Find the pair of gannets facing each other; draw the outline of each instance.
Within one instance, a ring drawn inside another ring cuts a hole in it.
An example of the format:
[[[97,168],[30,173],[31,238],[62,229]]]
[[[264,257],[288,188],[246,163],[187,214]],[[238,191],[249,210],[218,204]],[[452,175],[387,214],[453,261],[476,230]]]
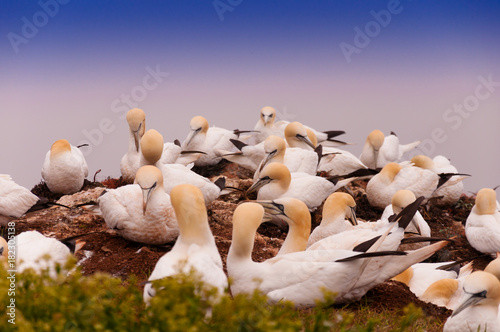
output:
[[[149,129],[144,135],[140,142],[141,150],[141,158],[140,165],[153,165],[159,168],[163,175],[164,190],[168,193],[177,185],[182,184],[190,184],[199,188],[203,193],[205,202],[208,204],[218,198],[224,186],[223,184],[224,180],[217,180],[215,183],[204,177],[194,172],[185,166],[180,164],[164,164],[160,161],[163,151],[163,136],[154,129]]]
[[[64,138],[53,143],[50,149],[47,153],[44,161],[41,173],[43,179],[52,193],[71,194],[78,192],[83,187],[84,181],[88,174],[88,167],[84,156],[78,147],[73,146]]]
[[[148,244],[162,244],[170,242],[176,239],[179,233],[176,217],[170,200],[170,196],[164,191],[164,180],[161,171],[155,166],[147,165],[141,167],[137,172],[135,179],[135,184],[131,184],[107,191],[98,198],[98,203],[101,214],[109,228],[115,230],[119,235],[128,240]]]
[[[391,162],[400,162],[404,154],[404,153],[414,150],[420,143],[420,141],[416,141],[412,143],[401,145],[397,136],[391,132],[391,135],[386,136],[379,130],[374,130],[368,135],[359,158],[363,164],[370,168],[375,169],[383,168],[386,165]]]
[[[454,167],[446,157],[439,155],[432,159],[430,157],[423,155],[417,155],[412,158],[411,162],[414,166],[433,171],[437,174],[458,174],[458,170]],[[457,180],[466,178],[460,175],[451,176],[450,182],[456,182],[453,184],[444,186],[437,189],[431,196],[436,198],[437,205],[451,205],[457,203],[464,190],[464,186],[462,181],[457,181]]]
[[[123,179],[128,183],[132,183],[140,166],[140,158],[141,154],[140,149],[140,140],[145,132],[145,112],[141,109],[135,108],[128,111],[126,115],[126,119],[129,127],[129,135],[128,152],[121,158],[120,168]]]
[[[201,191],[197,188],[191,185],[180,185],[173,188],[171,192],[171,200],[178,222],[180,233],[178,238],[175,244],[171,250],[159,259],[144,289],[144,302],[149,303],[152,297],[156,295],[156,291],[151,282],[160,279],[180,273],[189,273],[193,268],[200,276],[202,281],[208,285],[216,288],[221,295],[228,286],[227,278],[223,270],[222,261],[213,236],[209,226],[206,208]]]
[[[254,136],[257,143],[264,141],[268,136],[273,135],[281,137],[285,137],[285,129],[291,123],[284,120],[276,122],[276,111],[273,107],[267,106],[261,109],[260,113],[260,117],[254,128],[257,133]],[[308,126],[303,126],[317,137],[317,143],[321,143],[325,146],[339,146],[347,144],[334,138],[346,132],[343,131],[330,131],[320,132]]]
[[[202,116],[194,116],[190,122],[190,131],[181,146],[183,150],[198,151],[205,153],[197,159],[194,163],[197,166],[203,166],[214,165],[220,162],[222,158],[218,155],[217,150],[231,151],[233,145],[229,140],[238,138],[234,131],[229,130],[217,127],[209,127],[208,121]]]
[[[437,174],[432,171],[409,165],[403,165],[391,162],[386,165],[380,172],[372,177],[369,181],[366,188],[366,192],[369,203],[373,206],[380,208],[385,208],[390,202],[393,195],[397,190],[404,189],[410,190],[417,196],[423,196],[427,199],[431,198],[432,194],[439,188],[452,185],[463,180],[463,177],[453,177],[449,174]]]
[[[249,202],[239,205],[233,214],[233,237],[227,260],[228,275],[232,279],[231,290],[233,294],[250,293],[257,289],[266,294],[270,302],[278,302],[282,300],[292,301],[297,307],[310,307],[315,305],[317,301],[324,301],[325,289],[337,295],[334,301],[338,303],[360,299],[369,289],[397,274],[411,265],[428,257],[446,244],[441,242],[409,253],[393,252],[376,252],[377,248],[386,238],[382,237],[376,241],[366,253],[355,252],[348,250],[315,250],[283,254],[259,263],[252,261],[251,256],[256,231],[264,217],[264,208],[256,203]],[[387,254],[396,255],[388,257]]]
[[[355,177],[340,180],[324,178],[307,174],[302,172],[298,173],[291,173],[284,164],[274,162],[267,165],[262,171],[259,178],[247,191],[247,195],[258,190],[257,197],[258,200],[272,200],[283,197],[291,197],[296,198],[304,202],[310,210],[314,210],[332,193],[356,179]]]
[[[500,206],[496,198],[496,193],[493,189],[483,188],[477,194],[474,205],[466,221],[465,230],[466,238],[473,248],[483,253],[490,254],[494,256],[496,252],[500,251]]]
[[[38,202],[39,198],[24,187],[21,186],[14,182],[10,176],[5,174],[0,174],[0,225],[5,226],[11,219],[20,217],[26,213],[30,208]]]
[[[51,278],[56,278],[57,274],[57,266],[64,267],[71,255],[82,247],[85,243],[78,240],[74,243],[64,243],[56,239],[45,236],[37,231],[25,231],[15,237],[16,253],[16,268],[19,274],[31,268],[35,273],[42,273],[42,271],[47,270]]]
[[[481,271],[476,271],[466,277],[463,283],[463,293],[458,306],[447,320],[443,329],[444,332],[479,331],[500,331],[500,317],[499,313],[500,299],[500,282],[497,277],[487,272]]]

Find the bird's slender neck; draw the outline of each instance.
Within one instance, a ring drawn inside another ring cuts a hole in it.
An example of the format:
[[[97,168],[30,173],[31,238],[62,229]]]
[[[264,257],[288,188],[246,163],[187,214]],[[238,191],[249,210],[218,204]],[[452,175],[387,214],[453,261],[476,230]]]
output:
[[[228,255],[228,259],[248,260],[251,261],[252,259],[251,257],[254,245],[254,241],[256,230],[250,230],[249,227],[245,227],[247,225],[237,225],[243,227],[238,227],[235,225],[233,225],[232,243]]]
[[[283,244],[278,253],[280,255],[290,253],[303,251],[306,249],[310,233],[310,227],[296,226],[291,226]]]

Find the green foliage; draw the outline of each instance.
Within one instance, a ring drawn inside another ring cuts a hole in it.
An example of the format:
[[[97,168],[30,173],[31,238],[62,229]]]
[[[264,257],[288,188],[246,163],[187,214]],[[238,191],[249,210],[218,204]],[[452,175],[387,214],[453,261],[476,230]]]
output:
[[[126,282],[106,274],[99,273],[89,276],[82,276],[79,270],[74,268],[68,276],[67,272],[72,266],[60,268],[57,278],[51,278],[48,273],[37,274],[30,272],[16,275],[15,303],[16,307],[16,325],[7,323],[8,316],[4,316],[4,320],[0,325],[0,330],[17,331],[312,331],[316,332],[329,331],[376,331],[382,320],[375,316],[362,323],[356,323],[354,313],[329,307],[332,297],[327,295],[328,300],[312,309],[296,310],[291,303],[287,302],[272,305],[267,302],[265,295],[258,292],[248,295],[239,295],[232,297],[227,294],[220,296],[217,291],[202,284],[196,274],[168,278],[153,282],[157,292],[149,306],[144,305],[142,293],[135,278],[131,276]],[[405,309],[404,315],[393,322],[399,326],[392,331],[407,331],[423,316],[419,308],[410,307]],[[0,268],[0,311],[5,313],[10,299],[8,292],[10,283],[7,272]]]

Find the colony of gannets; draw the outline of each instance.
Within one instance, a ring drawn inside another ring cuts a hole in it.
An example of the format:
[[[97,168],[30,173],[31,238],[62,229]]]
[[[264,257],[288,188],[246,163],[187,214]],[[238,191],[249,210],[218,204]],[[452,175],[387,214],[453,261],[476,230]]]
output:
[[[406,280],[409,285],[419,285],[417,296],[431,300],[445,279],[461,280],[449,295],[459,298],[453,314],[446,323],[445,330],[456,331],[458,326],[498,328],[498,304],[500,297],[500,282],[489,272],[476,272],[457,278],[457,274],[443,273],[432,282],[425,281],[430,272],[416,273],[417,270],[434,271],[437,267],[418,264],[446,245],[446,240],[431,244],[430,230],[424,217],[414,208],[409,212],[405,207],[433,200],[439,204],[454,204],[463,192],[464,175],[459,173],[444,156],[417,156],[410,160],[404,161],[405,154],[418,146],[419,141],[402,145],[394,132],[386,136],[377,129],[369,134],[359,159],[349,152],[336,147],[346,144],[334,138],[344,131],[321,132],[297,122],[276,121],[276,111],[271,107],[264,107],[253,130],[241,137],[238,131],[209,126],[206,117],[194,116],[189,124],[187,136],[183,143],[165,143],[161,134],[153,129],[146,130],[146,113],[140,109],[131,109],[127,115],[129,133],[127,153],[116,163],[128,185],[107,191],[96,200],[106,225],[127,240],[149,244],[161,244],[176,241],[174,247],[158,261],[144,289],[144,301],[149,302],[152,297],[161,294],[154,286],[154,280],[195,269],[207,285],[214,286],[220,294],[228,291],[228,281],[211,231],[206,205],[221,196],[225,181],[212,181],[193,172],[191,162],[198,166],[215,165],[223,159],[238,163],[254,172],[253,184],[244,195],[246,199],[256,191],[256,201],[242,202],[233,215],[233,238],[227,259],[228,276],[232,279],[231,290],[233,294],[250,293],[258,289],[267,295],[271,303],[289,299],[298,307],[314,306],[325,297],[325,290],[336,293],[336,302],[357,301],[370,289],[391,278]],[[53,143],[42,165],[42,178],[52,193],[71,194],[80,191],[88,174],[87,164],[81,151],[63,138]],[[466,224],[465,233],[471,245],[479,251],[490,254],[500,251],[500,234],[500,207],[493,189],[484,189],[479,192]],[[70,255],[69,249],[54,239],[49,239],[40,234],[25,232],[17,236],[22,269],[49,269],[53,275],[55,261],[59,264]],[[0,218],[6,222],[22,216],[40,199],[16,183],[7,175],[0,175]],[[264,262],[254,262],[251,257],[256,231],[260,224],[267,221],[288,223],[288,234],[277,256]],[[368,200],[374,207],[387,209],[379,220],[367,221],[356,220],[356,203],[348,190],[338,191],[347,184],[361,178],[368,179],[366,193]],[[311,232],[311,213],[324,203],[321,225]],[[417,249],[402,246],[409,233],[420,239]],[[50,252],[54,257],[43,266],[37,253]],[[2,255],[8,246],[2,243]]]

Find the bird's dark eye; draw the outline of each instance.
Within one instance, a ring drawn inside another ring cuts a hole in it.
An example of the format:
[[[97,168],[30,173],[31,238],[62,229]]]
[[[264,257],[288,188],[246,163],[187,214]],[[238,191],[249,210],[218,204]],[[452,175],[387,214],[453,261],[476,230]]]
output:
[[[476,295],[480,297],[486,298],[487,294],[487,291],[485,290],[481,292]]]
[[[282,212],[284,212],[284,205],[278,203],[274,203],[275,206]]]

